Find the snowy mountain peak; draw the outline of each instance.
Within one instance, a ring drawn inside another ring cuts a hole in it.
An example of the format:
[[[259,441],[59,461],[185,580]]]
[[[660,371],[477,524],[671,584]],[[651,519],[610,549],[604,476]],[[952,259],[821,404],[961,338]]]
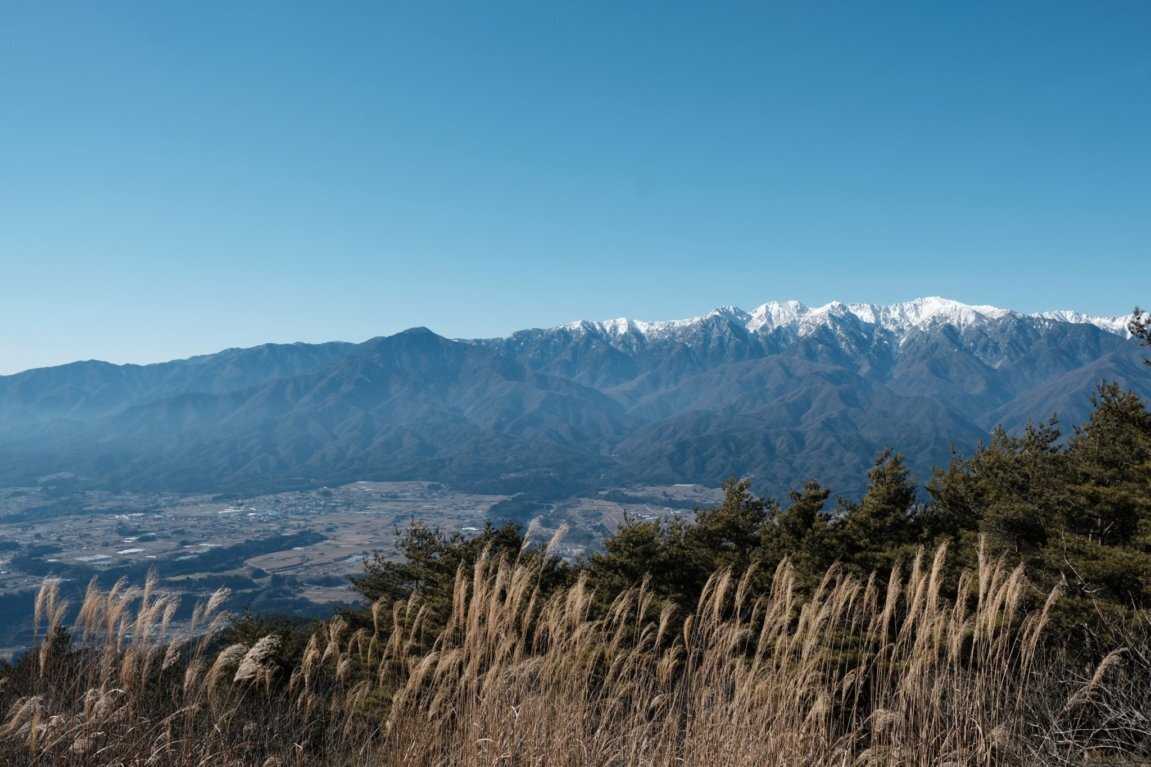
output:
[[[865,322],[878,325],[900,335],[914,329],[920,329],[937,324],[944,324],[962,328],[988,321],[1001,319],[1010,315],[1010,311],[991,306],[972,306],[940,297],[927,297],[888,306],[862,305],[851,305],[851,312]]]
[[[1012,317],[1039,319],[1063,323],[1090,324],[1111,333],[1126,336],[1128,317],[1093,317],[1070,311],[1024,314],[988,305],[969,305],[943,297],[931,296],[889,305],[851,304],[835,301],[813,309],[796,300],[770,301],[749,312],[734,306],[718,307],[705,315],[679,320],[647,322],[623,318],[598,322],[581,321],[561,326],[566,330],[598,333],[615,337],[632,334],[648,337],[668,337],[719,317],[742,326],[751,333],[770,333],[777,330],[789,330],[802,336],[815,332],[820,328],[852,318],[861,323],[883,329],[901,338],[912,332],[933,326],[948,325],[963,329]]]
[[[808,313],[808,308],[798,301],[791,300],[783,302],[773,301],[762,305],[751,312],[747,328],[750,332],[758,332],[762,330],[792,325],[798,322],[799,318]]]
[[[704,319],[713,318],[720,318],[732,320],[742,323],[746,323],[750,319],[750,315],[740,308],[733,306],[725,306],[714,309],[705,316]]]
[[[580,320],[562,325],[558,329],[574,332],[590,332],[616,336],[623,335],[633,332],[644,332],[650,323],[623,318],[618,318],[613,320],[599,321]]]
[[[1030,316],[1038,318],[1073,324],[1091,324],[1112,333],[1126,337],[1130,336],[1128,325],[1131,319],[1131,315],[1111,317],[1090,316],[1077,312],[1065,310],[1039,313]]]

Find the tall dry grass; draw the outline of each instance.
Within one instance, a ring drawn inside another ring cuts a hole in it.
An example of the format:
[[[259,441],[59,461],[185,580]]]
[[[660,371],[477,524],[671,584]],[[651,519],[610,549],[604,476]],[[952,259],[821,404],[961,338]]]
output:
[[[1097,701],[1122,709],[1110,692],[1122,653],[1112,655],[1088,678],[1076,681],[1052,663],[1043,634],[1053,593],[1041,609],[1023,610],[1028,588],[1021,571],[980,554],[977,569],[962,576],[956,599],[941,594],[945,549],[929,558],[921,554],[904,570],[862,581],[833,568],[813,594],[801,598],[786,562],[775,574],[770,594],[752,594],[751,578],[716,572],[690,615],[678,616],[644,585],[623,593],[602,611],[584,579],[560,593],[545,595],[533,568],[487,558],[457,576],[451,619],[439,635],[430,638],[419,601],[372,607],[370,627],[354,630],[338,617],[314,634],[295,668],[278,670],[276,638],[211,650],[219,602],[197,608],[200,638],[173,642],[164,638],[175,605],[150,582],[142,589],[89,590],[79,616],[74,649],[65,652],[50,641],[41,645],[30,690],[11,703],[0,735],[9,763],[67,765],[544,765],[593,767],[791,765],[978,765],[1088,763],[1097,756],[1133,759],[1151,728],[1100,750],[1078,727],[1098,713]],[[51,638],[63,613],[54,583],[47,581],[36,606]],[[1126,711],[1128,724],[1138,731],[1138,712]]]

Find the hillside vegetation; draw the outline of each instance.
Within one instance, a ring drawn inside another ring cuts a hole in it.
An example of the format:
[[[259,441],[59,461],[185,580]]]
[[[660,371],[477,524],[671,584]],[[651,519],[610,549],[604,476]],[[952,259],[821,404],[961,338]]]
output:
[[[753,495],[747,482],[730,480],[723,504],[697,513],[694,523],[630,522],[588,561],[569,565],[525,544],[518,527],[489,527],[472,539],[415,526],[403,536],[404,561],[374,560],[356,584],[372,605],[302,630],[258,616],[229,620],[217,613],[221,594],[197,608],[195,636],[173,640],[166,628],[177,606],[151,582],[141,588],[90,589],[74,626],[63,626],[57,581],[47,580],[36,605],[42,644],[3,673],[0,764],[107,765],[692,765],[957,765],[1146,764],[1151,753],[1151,416],[1137,395],[1104,385],[1087,422],[1063,436],[1055,423],[1031,427],[1021,437],[999,432],[971,456],[957,456],[929,480],[924,503],[901,455],[886,451],[877,458],[859,502],[837,501],[814,480],[791,492],[785,504]]]

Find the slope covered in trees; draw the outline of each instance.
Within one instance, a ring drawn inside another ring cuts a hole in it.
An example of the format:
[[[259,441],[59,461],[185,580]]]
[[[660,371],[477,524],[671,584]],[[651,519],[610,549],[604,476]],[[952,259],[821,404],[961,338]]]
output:
[[[794,305],[765,306],[749,314],[726,308],[692,320],[666,323],[582,323],[485,340],[452,341],[421,328],[356,344],[266,346],[155,365],[123,367],[90,361],[0,377],[0,484],[34,486],[41,477],[67,472],[84,487],[249,494],[367,480],[424,480],[493,493],[527,492],[551,501],[610,486],[685,482],[714,485],[728,474],[754,477],[759,490],[780,497],[813,476],[843,494],[861,494],[872,458],[887,445],[901,449],[908,467],[921,478],[947,459],[952,445],[968,453],[1000,423],[1012,434],[1056,411],[1070,424],[1087,418],[1089,393],[1100,380],[1117,380],[1149,397],[1151,381],[1141,364],[1139,347],[1113,322],[1034,316],[934,299],[886,307],[833,305],[810,310]]]

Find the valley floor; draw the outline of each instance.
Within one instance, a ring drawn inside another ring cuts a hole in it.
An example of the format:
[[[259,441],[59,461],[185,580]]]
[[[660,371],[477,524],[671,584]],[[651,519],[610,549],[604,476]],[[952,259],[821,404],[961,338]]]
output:
[[[131,585],[141,585],[149,569],[160,571],[162,588],[196,599],[223,585],[233,592],[227,607],[238,613],[250,606],[258,610],[324,615],[334,606],[360,600],[347,578],[364,572],[364,562],[378,553],[387,558],[398,558],[397,535],[413,523],[467,535],[479,530],[494,515],[510,515],[527,529],[529,540],[552,545],[553,552],[572,560],[598,550],[625,519],[668,519],[719,502],[723,491],[694,484],[604,489],[592,495],[549,502],[522,501],[513,496],[463,493],[436,482],[357,482],[337,487],[247,497],[82,491],[57,494],[46,488],[0,488],[0,602],[7,606],[0,621],[0,660],[29,646],[32,595],[47,575],[60,576],[80,590],[93,575],[109,584],[124,575]]]

